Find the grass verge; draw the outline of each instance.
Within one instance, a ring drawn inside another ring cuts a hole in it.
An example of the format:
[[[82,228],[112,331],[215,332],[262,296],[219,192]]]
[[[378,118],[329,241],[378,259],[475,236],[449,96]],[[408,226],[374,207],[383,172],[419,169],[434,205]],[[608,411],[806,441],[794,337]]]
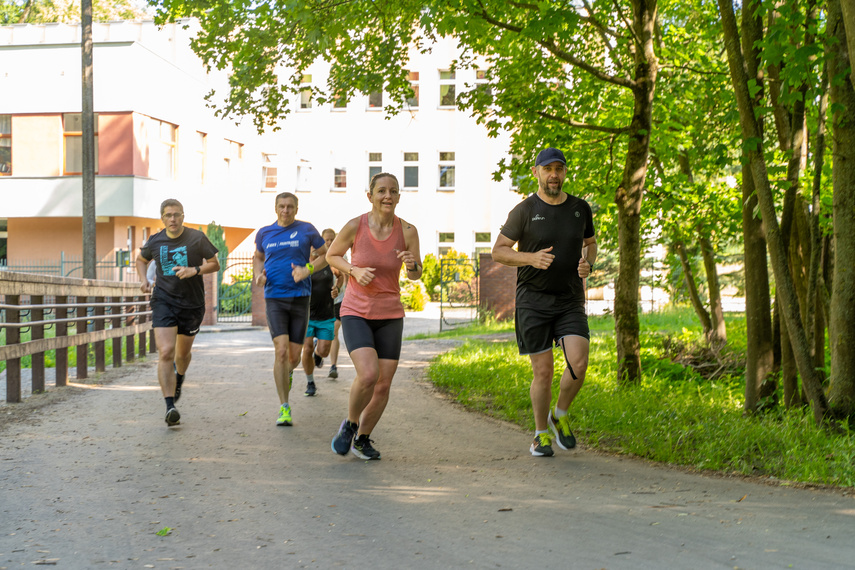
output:
[[[570,411],[575,434],[589,447],[692,468],[778,480],[781,484],[800,483],[855,487],[855,432],[834,432],[815,425],[809,408],[786,410],[780,408],[745,418],[742,409],[744,388],[741,374],[720,374],[712,380],[667,358],[662,347],[666,335],[685,343],[700,342],[701,334],[685,309],[642,317],[642,364],[645,376],[639,385],[623,387],[617,385],[613,318],[593,317],[590,322],[592,332],[590,361],[586,382]],[[428,372],[430,380],[465,406],[533,430],[534,425],[529,396],[531,372],[528,358],[519,356],[514,340],[485,342],[470,337],[462,346],[433,360]],[[744,353],[745,339],[744,320],[738,315],[729,317],[728,327],[730,359]],[[452,331],[457,336],[513,331],[504,326]],[[556,366],[553,394],[554,403],[563,366]],[[556,362],[561,362],[560,352],[555,350]]]

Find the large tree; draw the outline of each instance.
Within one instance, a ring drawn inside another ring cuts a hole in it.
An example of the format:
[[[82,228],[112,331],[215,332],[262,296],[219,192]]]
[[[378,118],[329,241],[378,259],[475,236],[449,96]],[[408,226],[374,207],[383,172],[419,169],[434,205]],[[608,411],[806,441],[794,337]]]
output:
[[[32,23],[79,23],[81,19],[81,11],[80,0],[0,0],[0,25]],[[92,0],[93,21],[111,21],[127,19],[140,19],[148,16],[144,2],[137,0]]]
[[[636,382],[641,376],[638,310],[641,248],[641,207],[647,174],[655,90],[659,68],[657,54],[658,0],[572,0],[545,2],[378,0],[371,2],[298,1],[285,4],[268,1],[252,3],[211,2],[207,0],[161,0],[159,18],[198,17],[202,29],[192,47],[211,66],[232,69],[231,91],[220,108],[222,115],[251,115],[259,128],[275,124],[289,112],[289,103],[300,90],[303,72],[319,58],[335,63],[326,86],[313,87],[313,95],[321,101],[382,90],[390,95],[389,112],[401,111],[411,93],[407,67],[410,47],[425,48],[434,36],[455,36],[464,52],[457,66],[475,66],[474,55],[485,59],[492,78],[491,89],[475,90],[460,98],[460,105],[470,110],[491,129],[508,129],[513,133],[512,152],[520,158],[505,166],[520,172],[532,162],[537,149],[545,145],[570,148],[569,180],[579,188],[611,194],[616,207],[620,265],[615,301],[618,371],[621,381]],[[608,169],[615,165],[599,152],[623,157],[618,176],[610,176]]]

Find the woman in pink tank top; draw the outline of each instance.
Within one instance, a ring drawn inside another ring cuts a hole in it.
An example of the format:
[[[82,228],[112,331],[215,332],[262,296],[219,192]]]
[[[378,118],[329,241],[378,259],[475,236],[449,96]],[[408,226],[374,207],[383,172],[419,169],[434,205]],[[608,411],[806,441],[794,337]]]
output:
[[[350,391],[348,414],[331,443],[332,451],[345,456],[349,450],[362,459],[380,459],[380,454],[372,445],[370,434],[378,422],[387,404],[391,385],[400,357],[404,312],[400,297],[399,277],[402,265],[406,266],[407,278],[418,281],[422,273],[418,233],[415,227],[394,215],[400,196],[398,180],[392,174],[380,173],[372,178],[368,195],[372,210],[348,222],[330,246],[326,258],[331,266],[351,276],[340,311],[345,343],[356,371],[356,376]],[[351,249],[350,263],[343,257]]]

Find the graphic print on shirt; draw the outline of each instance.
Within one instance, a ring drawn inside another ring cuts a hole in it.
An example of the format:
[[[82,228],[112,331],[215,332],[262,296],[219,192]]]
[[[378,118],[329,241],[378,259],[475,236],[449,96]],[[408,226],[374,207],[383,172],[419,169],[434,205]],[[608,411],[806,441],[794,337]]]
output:
[[[184,267],[189,266],[188,261],[187,246],[180,246],[171,250],[165,245],[160,247],[160,262],[162,271],[164,275],[174,275],[173,268],[177,266]]]

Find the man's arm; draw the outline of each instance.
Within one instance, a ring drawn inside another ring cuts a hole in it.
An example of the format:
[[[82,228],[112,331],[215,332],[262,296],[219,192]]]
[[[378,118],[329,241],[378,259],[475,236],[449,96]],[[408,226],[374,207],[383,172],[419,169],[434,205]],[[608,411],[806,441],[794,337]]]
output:
[[[582,253],[578,267],[579,276],[584,279],[588,277],[592,272],[594,263],[596,260],[598,250],[595,237],[585,238],[583,242]]]
[[[529,265],[538,269],[547,269],[551,264],[554,259],[554,255],[550,253],[553,249],[552,246],[536,252],[520,252],[512,248],[517,243],[500,233],[497,238],[492,250],[492,255],[494,260],[505,265],[516,267]]]
[[[140,253],[136,259],[135,263],[136,269],[141,285],[140,290],[144,293],[151,293],[151,284],[148,280],[147,275],[147,267],[150,260],[146,260]]]

